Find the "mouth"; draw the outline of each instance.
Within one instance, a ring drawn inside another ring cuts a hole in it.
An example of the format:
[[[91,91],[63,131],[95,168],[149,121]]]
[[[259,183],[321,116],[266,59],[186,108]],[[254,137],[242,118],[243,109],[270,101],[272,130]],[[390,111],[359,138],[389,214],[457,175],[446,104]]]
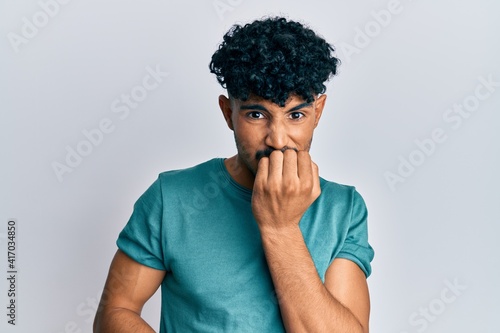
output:
[[[255,157],[257,161],[264,157],[269,157],[272,152],[277,149],[269,148],[265,148],[267,149],[257,151]],[[295,151],[296,152],[298,152],[298,149],[294,147],[290,147],[286,146],[282,148],[281,147],[280,151],[283,152],[287,150],[287,149],[291,149]]]

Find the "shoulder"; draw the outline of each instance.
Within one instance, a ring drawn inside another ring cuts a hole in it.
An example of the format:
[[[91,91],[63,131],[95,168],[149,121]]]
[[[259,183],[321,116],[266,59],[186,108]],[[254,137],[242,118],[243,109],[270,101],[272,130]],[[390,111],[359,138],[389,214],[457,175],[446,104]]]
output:
[[[180,169],[165,171],[159,174],[159,180],[161,183],[168,182],[174,182],[191,181],[199,179],[204,179],[208,175],[212,173],[217,171],[222,160],[222,158],[214,158],[209,160],[188,168]]]
[[[343,212],[347,216],[352,216],[353,211],[366,209],[364,200],[360,193],[357,190],[355,186],[342,184],[327,180],[320,177],[321,194],[317,201],[317,205],[321,206],[324,210],[326,208],[337,213]]]
[[[327,180],[321,177],[320,178],[320,184],[322,192],[321,194],[328,197],[335,197],[337,201],[338,199],[348,200],[352,200],[356,197],[361,196],[356,189],[355,186],[342,184]]]
[[[216,180],[219,181],[224,178],[222,173],[223,169],[223,158],[214,158],[191,167],[180,169],[167,171],[160,173],[156,182],[159,189],[163,195],[173,194],[178,195],[187,192],[192,194],[194,190],[202,190],[207,184]]]

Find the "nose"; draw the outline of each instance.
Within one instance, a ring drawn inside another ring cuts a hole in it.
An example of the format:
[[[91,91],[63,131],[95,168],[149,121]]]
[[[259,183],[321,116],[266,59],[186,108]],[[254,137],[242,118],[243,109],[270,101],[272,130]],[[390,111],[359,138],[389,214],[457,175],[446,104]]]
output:
[[[279,150],[288,145],[289,141],[286,127],[282,122],[278,121],[272,121],[268,126],[268,130],[265,141],[265,144],[269,147]]]

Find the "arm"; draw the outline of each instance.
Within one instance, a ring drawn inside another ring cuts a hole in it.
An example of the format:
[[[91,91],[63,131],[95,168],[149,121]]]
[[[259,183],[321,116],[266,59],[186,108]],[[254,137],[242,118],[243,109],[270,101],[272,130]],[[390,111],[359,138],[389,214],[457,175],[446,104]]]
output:
[[[136,332],[138,333],[155,332],[140,316],[143,306],[150,297],[155,293],[162,281],[165,275],[165,271],[154,269],[140,264],[130,258],[120,250],[118,250],[112,262],[94,322],[93,329],[94,333],[119,332]]]
[[[276,233],[266,233],[262,235],[265,253],[276,291],[284,324],[287,332],[318,332],[367,333],[370,307],[368,290],[364,273],[354,262],[344,259],[335,259],[326,272],[324,285],[317,272],[312,259],[304,242],[300,229],[296,228]]]
[[[312,162],[308,153],[304,151],[285,150],[284,154],[278,151],[273,152],[269,158],[263,158],[259,161],[258,170],[256,175],[252,200],[252,208],[260,230],[264,250],[279,302],[284,325],[288,332],[321,332],[364,333],[368,332],[369,298],[365,275],[359,267],[351,261],[343,259],[335,259],[327,271],[324,285],[319,277],[300,230],[299,223],[302,216],[309,206],[314,202],[321,192],[317,166]]]

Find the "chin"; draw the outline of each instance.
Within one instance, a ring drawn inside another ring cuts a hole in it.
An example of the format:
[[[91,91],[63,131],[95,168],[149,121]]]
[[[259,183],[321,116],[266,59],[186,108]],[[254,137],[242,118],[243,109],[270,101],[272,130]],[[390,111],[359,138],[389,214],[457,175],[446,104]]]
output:
[[[257,172],[258,166],[258,161],[255,159],[248,159],[243,156],[240,155],[240,159],[248,170],[251,173],[255,176]]]
[[[255,176],[257,172],[258,166],[258,162],[256,161],[251,161],[253,162],[245,163],[245,164],[250,172]]]

